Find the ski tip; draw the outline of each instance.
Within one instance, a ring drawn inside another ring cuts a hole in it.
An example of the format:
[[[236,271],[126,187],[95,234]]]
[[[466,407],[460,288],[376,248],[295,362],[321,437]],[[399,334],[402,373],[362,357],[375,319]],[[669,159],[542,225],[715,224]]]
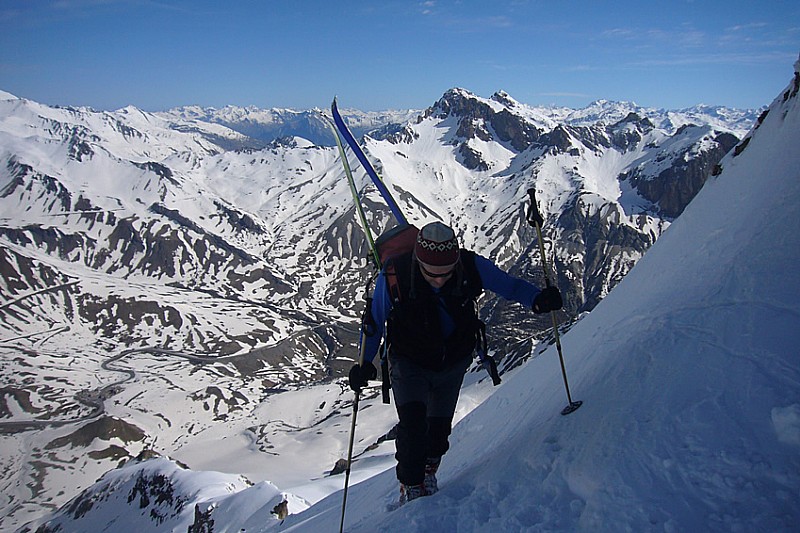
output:
[[[575,411],[581,406],[583,402],[581,401],[575,401],[573,402],[572,402],[561,411],[561,415],[565,416]]]

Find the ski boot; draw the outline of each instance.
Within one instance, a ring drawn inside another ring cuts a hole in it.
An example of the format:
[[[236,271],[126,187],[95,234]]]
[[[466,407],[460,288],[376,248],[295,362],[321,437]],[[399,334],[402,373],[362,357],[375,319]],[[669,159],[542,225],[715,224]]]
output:
[[[440,465],[441,458],[428,458],[426,461],[425,468],[424,487],[427,495],[432,495],[438,492],[438,484],[436,474]]]
[[[399,507],[415,499],[428,495],[424,484],[416,485],[405,485],[401,483],[400,488],[400,492]]]

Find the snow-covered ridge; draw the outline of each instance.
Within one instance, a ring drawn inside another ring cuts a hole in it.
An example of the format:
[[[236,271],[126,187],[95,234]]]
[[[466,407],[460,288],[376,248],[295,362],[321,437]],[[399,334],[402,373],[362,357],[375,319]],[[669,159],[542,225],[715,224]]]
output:
[[[591,126],[599,123],[610,124],[617,123],[632,113],[644,118],[648,118],[655,126],[671,135],[685,125],[708,126],[729,131],[741,137],[749,131],[758,115],[762,110],[740,109],[700,104],[689,108],[679,109],[648,108],[640,106],[634,102],[597,100],[580,109],[550,106],[531,106],[517,102],[502,90],[492,95],[491,100],[505,103],[534,122],[551,129],[558,124],[566,124],[574,126]]]

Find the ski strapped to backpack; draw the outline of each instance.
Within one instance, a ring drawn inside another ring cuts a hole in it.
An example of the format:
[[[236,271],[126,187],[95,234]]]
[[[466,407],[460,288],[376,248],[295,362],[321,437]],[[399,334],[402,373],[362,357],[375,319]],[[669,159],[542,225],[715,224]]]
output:
[[[381,178],[374,169],[356,140],[344,122],[338,109],[336,98],[334,98],[331,107],[332,114],[336,127],[359,161],[386,202],[392,213],[399,224],[408,224],[407,220]]]
[[[362,228],[367,238],[369,247],[372,252],[374,261],[379,264],[379,259],[376,253],[376,249],[372,234],[366,219],[364,211],[358,195],[358,191],[352,173],[352,171],[339,135],[335,126],[328,117],[320,113],[328,126],[336,142],[339,153],[347,179],[348,183]]]
[[[328,118],[323,116],[324,120],[328,125],[335,139],[358,215],[363,230],[366,236],[375,261],[379,261],[371,232],[358,195],[358,191],[340,138],[336,128]],[[351,468],[357,415],[359,406],[360,390],[354,391],[353,412],[350,430],[343,496],[339,532],[343,533]],[[364,364],[364,352],[365,348],[364,337],[371,333],[364,327],[364,319],[362,316],[362,326],[359,341],[359,365]],[[371,299],[367,292],[367,308],[365,312],[371,313]],[[375,334],[375,329],[373,329],[371,334]]]

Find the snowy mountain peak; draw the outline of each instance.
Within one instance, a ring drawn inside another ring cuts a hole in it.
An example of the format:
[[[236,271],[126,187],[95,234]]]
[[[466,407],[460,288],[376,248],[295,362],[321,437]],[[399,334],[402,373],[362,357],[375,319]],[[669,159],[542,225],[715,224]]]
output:
[[[646,130],[652,130],[655,126],[649,118],[640,116],[637,112],[631,111],[626,116],[616,123],[611,126],[615,128],[629,124],[635,126],[644,128]]]
[[[461,116],[470,112],[469,110],[481,105],[488,105],[489,100],[480,97],[463,88],[454,87],[446,91],[438,101],[428,110],[428,114],[433,108],[443,115],[453,114]]]
[[[498,102],[509,108],[519,107],[521,104],[513,98],[507,92],[503,90],[499,90],[492,95],[490,99]]]

